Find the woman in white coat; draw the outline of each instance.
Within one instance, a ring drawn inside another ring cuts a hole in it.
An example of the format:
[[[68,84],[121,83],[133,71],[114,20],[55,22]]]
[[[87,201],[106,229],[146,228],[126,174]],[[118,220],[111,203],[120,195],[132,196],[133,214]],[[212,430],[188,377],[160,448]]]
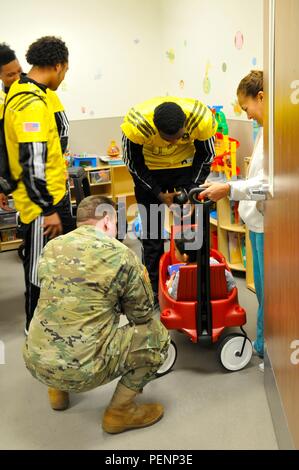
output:
[[[248,169],[247,178],[243,180],[232,181],[225,183],[207,183],[203,185],[207,189],[201,193],[201,197],[207,197],[213,201],[217,201],[225,196],[229,196],[232,200],[241,201],[239,205],[239,212],[241,217],[249,229],[249,233],[252,247],[255,289],[259,305],[257,315],[257,327],[256,338],[252,345],[259,356],[263,358],[264,352],[264,218],[258,202],[252,200],[250,191],[255,188],[259,188],[264,181],[263,176],[263,112],[264,103],[263,82],[263,71],[253,71],[241,80],[237,90],[238,101],[243,110],[247,113],[248,119],[255,119],[261,126],[255,145],[250,164]]]

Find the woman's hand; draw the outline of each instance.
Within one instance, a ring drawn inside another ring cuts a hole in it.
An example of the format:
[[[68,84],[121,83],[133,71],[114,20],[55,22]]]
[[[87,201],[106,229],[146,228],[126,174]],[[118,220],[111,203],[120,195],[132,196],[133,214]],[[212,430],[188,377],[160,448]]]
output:
[[[202,199],[207,198],[215,202],[227,196],[230,192],[230,185],[227,183],[206,183],[202,185],[201,184],[200,188],[206,188],[205,190],[200,193],[199,198]]]

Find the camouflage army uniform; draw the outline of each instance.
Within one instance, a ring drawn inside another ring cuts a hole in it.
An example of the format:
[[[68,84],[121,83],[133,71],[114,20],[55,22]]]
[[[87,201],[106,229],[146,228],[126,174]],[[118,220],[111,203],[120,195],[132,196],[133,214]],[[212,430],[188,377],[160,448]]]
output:
[[[153,295],[147,272],[134,253],[120,242],[105,235],[94,226],[84,225],[72,232],[50,241],[45,247],[39,263],[39,275],[41,283],[41,294],[30,327],[24,350],[24,358],[27,367],[33,376],[45,384],[60,390],[80,392],[89,390],[122,376],[121,382],[131,389],[138,391],[153,378],[156,371],[165,360],[169,343],[169,335],[161,322],[153,318]],[[121,312],[127,316],[129,324],[119,328],[119,321]]]

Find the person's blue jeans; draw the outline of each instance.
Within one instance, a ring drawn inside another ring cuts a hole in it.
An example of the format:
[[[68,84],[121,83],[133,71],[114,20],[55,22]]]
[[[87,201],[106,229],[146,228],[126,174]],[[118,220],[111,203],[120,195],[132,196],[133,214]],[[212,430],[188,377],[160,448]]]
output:
[[[258,305],[257,318],[257,324],[256,339],[254,342],[254,348],[259,355],[263,358],[264,352],[264,233],[258,233],[250,231],[249,234],[252,247],[253,259],[253,264],[254,278],[255,288],[259,306]]]

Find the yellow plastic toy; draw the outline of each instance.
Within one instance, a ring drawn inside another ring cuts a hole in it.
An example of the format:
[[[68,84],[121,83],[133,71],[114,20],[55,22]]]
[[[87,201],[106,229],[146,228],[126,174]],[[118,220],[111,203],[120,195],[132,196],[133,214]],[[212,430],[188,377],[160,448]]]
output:
[[[236,150],[239,145],[238,141],[226,135],[221,134],[217,132],[215,142],[215,147],[216,155],[213,162],[211,166],[211,171],[220,173],[225,175],[226,180],[235,179],[240,174],[240,170],[236,163]]]

